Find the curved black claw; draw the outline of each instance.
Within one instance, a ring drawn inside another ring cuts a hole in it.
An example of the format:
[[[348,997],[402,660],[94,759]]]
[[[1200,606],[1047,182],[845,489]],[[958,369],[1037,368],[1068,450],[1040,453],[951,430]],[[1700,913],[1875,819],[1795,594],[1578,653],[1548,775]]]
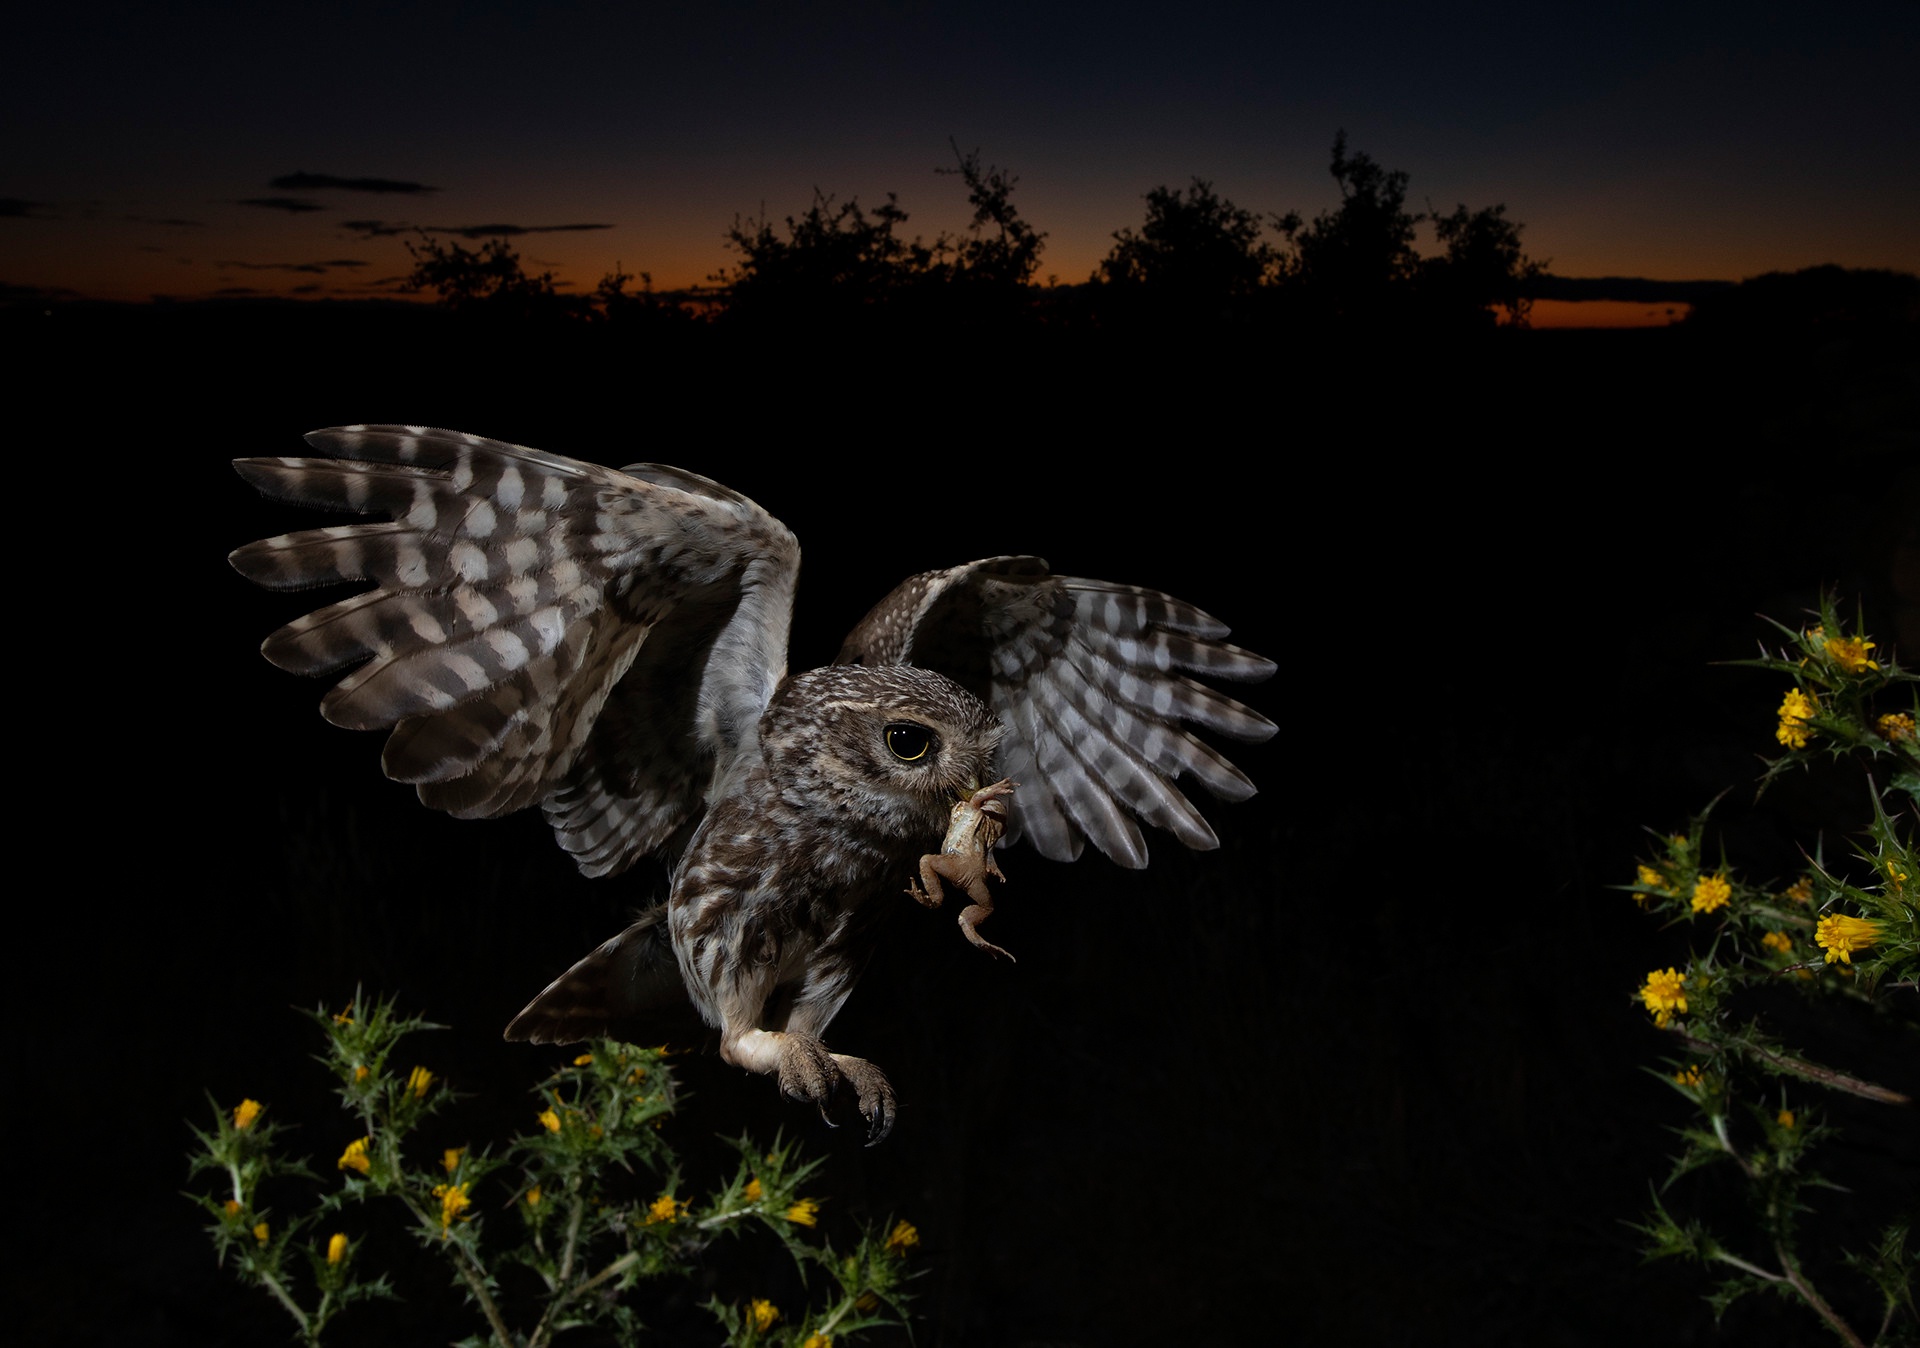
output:
[[[814,1103],[829,1126],[834,1126],[829,1113],[832,1102],[842,1082],[842,1074],[833,1057],[818,1038],[789,1032],[782,1039],[777,1079],[782,1093],[796,1101]]]
[[[885,1075],[873,1064],[864,1060],[843,1055],[834,1055],[834,1062],[846,1082],[853,1086],[857,1095],[859,1112],[869,1125],[867,1146],[871,1147],[885,1140],[892,1130],[897,1113],[894,1092]]]

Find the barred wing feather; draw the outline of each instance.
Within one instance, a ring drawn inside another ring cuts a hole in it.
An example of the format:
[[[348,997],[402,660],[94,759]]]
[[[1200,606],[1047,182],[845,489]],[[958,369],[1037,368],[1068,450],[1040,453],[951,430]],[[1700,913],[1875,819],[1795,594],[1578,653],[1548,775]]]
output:
[[[322,698],[322,715],[345,728],[392,730],[382,758],[388,776],[416,785],[423,802],[462,817],[490,817],[540,803],[561,842],[588,874],[613,873],[669,839],[750,737],[784,669],[798,548],[789,531],[748,499],[695,475],[645,464],[619,471],[455,432],[403,426],[347,426],[306,437],[325,457],[239,459],[239,473],[268,496],[393,518],[295,533],[241,547],[230,558],[242,575],[274,589],[363,580],[376,587],[320,609],[277,630],[262,647],[269,661],[296,673],[323,674],[356,665]]]
[[[1009,840],[1025,834],[1042,854],[1056,860],[1074,860],[1087,840],[1124,867],[1142,867],[1148,858],[1141,822],[1165,829],[1190,848],[1217,847],[1217,835],[1175,782],[1189,777],[1223,800],[1243,800],[1255,791],[1247,776],[1193,732],[1196,728],[1250,743],[1272,736],[1274,723],[1190,675],[1235,681],[1264,680],[1276,669],[1272,662],[1224,642],[1229,629],[1197,608],[1154,590],[1051,574],[1044,561],[1030,557],[997,557],[910,578],[887,596],[849,636],[839,656],[841,663],[913,663],[945,673],[987,701],[1008,727],[999,769],[1017,781]]]

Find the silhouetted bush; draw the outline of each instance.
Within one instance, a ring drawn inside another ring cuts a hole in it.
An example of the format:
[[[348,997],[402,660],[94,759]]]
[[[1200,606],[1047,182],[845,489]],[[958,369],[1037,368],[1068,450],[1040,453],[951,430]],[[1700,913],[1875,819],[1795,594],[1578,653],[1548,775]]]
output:
[[[1163,186],[1146,193],[1147,217],[1138,232],[1126,228],[1114,234],[1115,244],[1096,274],[1120,312],[1145,309],[1157,318],[1172,316],[1187,320],[1227,319],[1244,313],[1246,301],[1271,280],[1279,257],[1262,239],[1260,218],[1215,192],[1211,183],[1196,177],[1185,192]]]
[[[1910,273],[1823,265],[1788,273],[1772,272],[1742,281],[1739,285],[1697,300],[1686,321],[1689,328],[1733,332],[1772,332],[1784,329],[1835,331],[1910,331],[1920,324],[1920,278]]]

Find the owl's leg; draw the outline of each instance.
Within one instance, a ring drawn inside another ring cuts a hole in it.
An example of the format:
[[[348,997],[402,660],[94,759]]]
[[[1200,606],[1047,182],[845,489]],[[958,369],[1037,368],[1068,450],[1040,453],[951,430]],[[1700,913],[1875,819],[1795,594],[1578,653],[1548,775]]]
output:
[[[895,1098],[889,1082],[878,1068],[863,1059],[829,1052],[819,1036],[799,1030],[771,1031],[756,1028],[723,1035],[721,1053],[724,1060],[752,1071],[775,1076],[783,1093],[795,1100],[815,1103],[825,1121],[831,1123],[829,1109],[842,1084],[853,1086],[860,1112],[869,1124],[868,1146],[879,1143],[890,1133],[895,1117]]]

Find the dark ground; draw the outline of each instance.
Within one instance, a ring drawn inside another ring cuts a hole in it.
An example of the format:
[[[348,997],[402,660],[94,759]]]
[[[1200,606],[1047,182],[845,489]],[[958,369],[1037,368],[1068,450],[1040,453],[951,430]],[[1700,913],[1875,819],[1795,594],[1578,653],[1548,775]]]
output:
[[[792,526],[805,548],[793,667],[824,663],[864,609],[906,573],[998,552],[1041,552],[1062,571],[1157,586],[1212,610],[1281,671],[1247,695],[1282,731],[1232,755],[1263,788],[1252,803],[1212,808],[1222,849],[1188,856],[1162,838],[1144,874],[1015,854],[992,932],[1021,962],[995,965],[904,900],[889,942],[834,1027],[834,1044],[883,1064],[904,1101],[894,1138],[870,1151],[705,1053],[678,1060],[693,1097],[672,1127],[696,1167],[721,1162],[715,1135],[788,1128],[825,1153],[826,1233],[902,1214],[924,1233],[915,1344],[1295,1343],[1800,1343],[1819,1331],[1797,1308],[1738,1305],[1717,1341],[1696,1269],[1638,1264],[1633,1233],[1684,1107],[1645,1067],[1665,1050],[1631,992],[1685,949],[1606,886],[1629,881],[1646,826],[1676,827],[1726,786],[1729,853],[1749,874],[1791,873],[1795,843],[1858,814],[1853,778],[1787,782],[1754,810],[1750,785],[1771,739],[1775,679],[1708,663],[1751,653],[1765,613],[1793,621],[1826,584],[1863,599],[1874,636],[1920,657],[1920,491],[1913,345],[1828,335],[1758,343],[1686,332],[1546,333],[1316,350],[1065,348],[786,341],[663,357],[453,330],[430,315],[184,309],[5,315],[33,349],[13,456],[40,544],[33,633],[58,653],[19,649],[28,763],[55,766],[17,827],[16,935],[4,1153],[10,1160],[6,1318],[23,1342],[214,1345],[287,1341],[280,1312],[215,1269],[186,1187],[187,1123],[248,1094],[310,1124],[298,1144],[324,1161],[342,1144],[299,1007],[343,1003],[358,982],[453,1026],[418,1053],[473,1098],[455,1118],[478,1139],[526,1123],[526,1091],[557,1054],[499,1041],[508,1017],[662,882],[580,880],[533,815],[482,825],[433,816],[376,771],[380,739],[328,728],[313,710],[322,688],[273,671],[255,652],[265,633],[310,605],[253,591],[225,565],[228,549],[311,518],[258,500],[226,466],[234,455],[298,453],[302,431],[353,420],[443,424],[603,462],[676,462],[744,490]],[[1856,1246],[1920,1195],[1919,1130],[1835,1103],[1856,1125],[1830,1164],[1857,1191],[1809,1219],[1812,1244]],[[342,1321],[342,1342],[440,1343],[469,1329],[439,1312],[433,1272],[421,1303]],[[1846,1047],[1842,1064],[1920,1089],[1912,1058]],[[717,1339],[694,1309],[643,1308],[671,1342]],[[730,1268],[717,1291],[744,1298],[755,1270]]]

